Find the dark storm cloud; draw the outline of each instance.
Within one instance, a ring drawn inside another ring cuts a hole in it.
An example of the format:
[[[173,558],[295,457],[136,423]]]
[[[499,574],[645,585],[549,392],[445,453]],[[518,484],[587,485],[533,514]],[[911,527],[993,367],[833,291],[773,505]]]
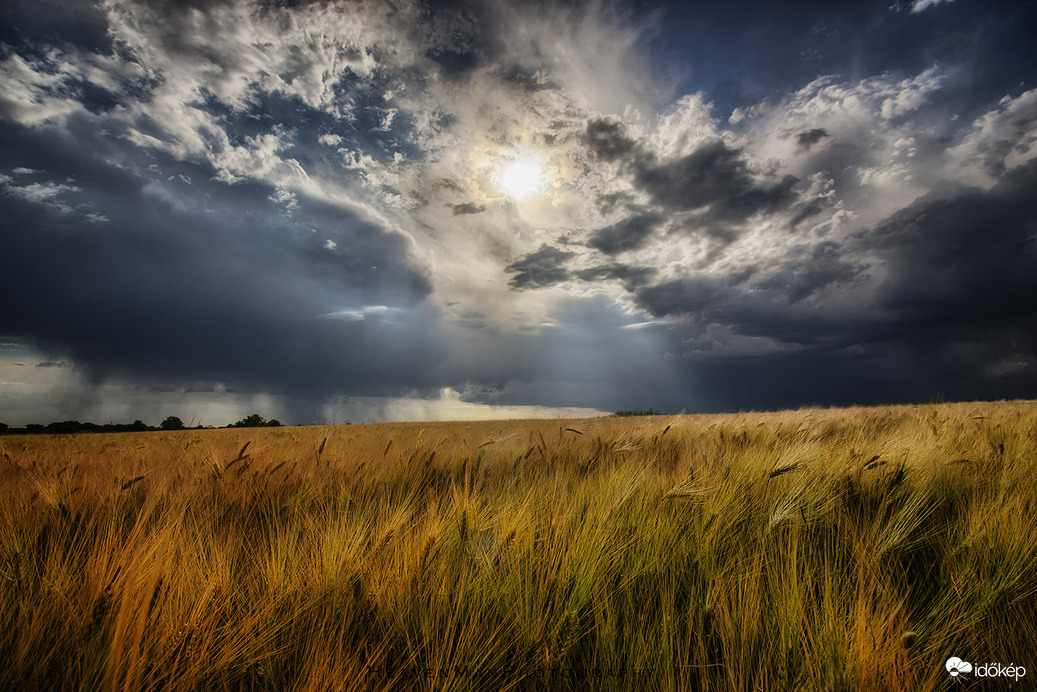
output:
[[[814,199],[804,201],[799,203],[793,207],[794,214],[789,221],[789,227],[793,229],[804,221],[821,213],[831,203],[826,200]]]
[[[637,294],[638,305],[656,317],[662,317],[678,315],[692,315],[704,321],[714,316],[711,311],[716,310],[720,305],[719,300],[731,286],[724,281],[713,278],[679,278],[641,288]]]
[[[703,145],[690,154],[675,161],[657,163],[650,158],[635,163],[634,179],[637,186],[649,194],[654,203],[673,210],[692,210],[709,206],[708,219],[740,223],[757,212],[781,210],[787,207],[797,198],[792,187],[799,181],[789,174],[773,185],[761,185],[755,181],[740,153],[719,140]]]
[[[701,395],[709,410],[768,409],[793,408],[808,405],[835,405],[909,403],[938,399],[957,400],[1031,398],[1037,382],[1033,357],[1037,324],[1032,319],[1009,328],[990,329],[979,338],[976,332],[965,334],[952,329],[916,328],[910,336],[877,343],[830,348],[813,348],[792,352],[727,357],[708,354],[690,358],[688,373],[690,388]]]
[[[951,197],[929,196],[900,211],[859,239],[862,246],[880,254],[889,276],[882,284],[881,306],[904,323],[903,328],[932,324],[955,325],[971,336],[980,337],[983,323],[1020,323],[1037,315],[1037,200],[1032,191],[1037,188],[1037,160],[1007,172],[990,191],[967,190]]]
[[[449,204],[448,206],[452,211],[453,215],[470,215],[482,213],[486,210],[486,206],[481,204],[469,203],[461,203],[459,204]]]
[[[575,271],[574,276],[582,281],[590,282],[611,281],[618,281],[629,291],[634,291],[645,284],[657,273],[656,269],[651,267],[633,266],[621,263],[613,263]]]
[[[647,241],[651,233],[664,218],[659,214],[653,213],[646,213],[630,217],[610,226],[600,229],[594,233],[588,242],[589,246],[606,254],[613,255],[640,247]]]
[[[674,279],[642,288],[637,293],[638,303],[656,317],[686,315],[701,321],[728,324],[741,333],[803,343],[827,341],[846,344],[898,339],[935,326],[959,332],[959,337],[983,339],[982,324],[1020,325],[1037,315],[1037,203],[1030,192],[1037,183],[1037,162],[1014,170],[990,191],[966,190],[952,197],[924,199],[897,213],[871,230],[859,232],[846,247],[828,241],[815,246],[807,258],[790,258],[776,274],[715,277],[691,277]],[[813,337],[806,327],[811,324],[782,306],[793,306],[830,288],[848,289],[863,280],[877,287],[879,299],[862,322],[860,315],[848,314],[844,321],[833,315],[812,322],[820,330]],[[870,256],[882,272],[874,278],[863,263]]]
[[[494,24],[497,20],[488,5],[464,0],[449,0],[428,5],[426,17],[418,29],[427,48],[425,55],[438,65],[449,79],[457,79],[466,76],[491,59],[496,53]]]
[[[793,409],[805,406],[851,406],[855,404],[886,404],[900,402],[924,402],[940,396],[951,398],[954,394],[920,368],[916,362],[900,353],[877,352],[861,355],[812,351],[808,353],[774,354],[766,356],[716,357],[696,362],[685,373],[687,389],[696,393],[702,411],[770,410]]]
[[[829,133],[824,128],[816,128],[804,131],[797,134],[796,139],[798,147],[803,151],[809,151],[813,145],[826,138],[830,137]]]
[[[659,341],[642,331],[625,328],[631,320],[613,301],[600,296],[562,298],[553,316],[558,326],[537,329],[520,334],[476,332],[456,341],[456,351],[451,354],[451,368],[461,368],[471,376],[480,400],[490,404],[509,405],[535,400],[546,406],[572,406],[579,402],[594,402],[594,406],[603,410],[622,410],[628,404],[643,408],[655,405],[679,409],[684,401],[684,383],[669,361],[661,357]]]
[[[565,281],[571,278],[571,273],[564,265],[575,253],[542,244],[537,250],[526,255],[508,265],[505,272],[515,274],[509,281],[509,285],[516,289],[546,288]]]
[[[635,141],[625,135],[625,129],[622,124],[604,119],[589,120],[584,137],[584,141],[589,150],[602,160],[608,162],[625,159],[636,151],[637,146]]]
[[[71,211],[60,212],[10,194],[0,195],[0,209],[6,231],[0,262],[0,287],[5,295],[19,297],[0,314],[0,328],[71,359],[98,380],[117,372],[177,381],[222,381],[249,389],[318,397],[344,392],[387,395],[438,384],[427,379],[439,347],[433,340],[437,315],[422,303],[431,289],[427,276],[410,264],[404,238],[319,201],[301,198],[290,220],[279,214],[268,185],[207,182],[213,171],[161,157],[147,156],[163,170],[153,177],[132,173],[130,169],[152,172],[145,166],[127,165],[135,156],[125,151],[121,167],[111,168],[95,158],[112,145],[103,138],[77,140],[0,125],[0,168],[7,170],[30,157],[57,180],[75,179],[77,189],[62,200]],[[382,304],[397,312],[375,312],[356,321],[335,320],[335,311]],[[86,214],[103,214],[107,221],[89,222]]]
[[[60,0],[7,0],[0,7],[0,43],[34,53],[45,53],[38,47],[53,45],[57,43],[76,46],[88,50],[105,53],[111,51],[112,43],[107,31],[107,21],[103,11],[93,2],[64,2]]]
[[[739,335],[766,338],[808,350],[813,356],[778,352],[746,358],[696,356],[704,365],[696,370],[714,405],[727,405],[792,406],[814,401],[883,403],[931,397],[974,398],[1029,396],[1037,382],[1037,203],[1031,193],[1037,183],[1037,161],[1011,171],[991,191],[964,190],[955,195],[922,199],[868,231],[860,232],[846,248],[829,242],[817,246],[808,258],[788,262],[781,271],[759,280],[749,273],[738,277],[685,277],[636,289],[638,304],[655,317],[686,316],[698,325],[723,325]],[[858,285],[877,291],[878,299],[856,309],[851,299],[841,312],[836,301],[846,301]],[[873,277],[860,259],[869,256],[881,271]],[[852,399],[836,390],[844,385],[854,392]]]
[[[729,320],[738,315],[737,327],[743,333],[766,336],[803,343],[824,339],[826,335],[818,334],[817,339],[799,329],[774,331],[775,320],[788,319],[790,324],[802,324],[802,317],[787,313],[786,307],[820,295],[828,289],[844,289],[867,279],[866,270],[855,253],[832,241],[825,241],[815,245],[805,253],[791,253],[775,272],[750,271],[728,275],[727,287],[740,286],[746,289],[744,297],[735,292],[724,290],[722,299],[716,300],[712,307],[713,311],[724,310]],[[680,302],[660,302],[650,293],[647,304],[654,310],[662,310],[661,314],[681,314]],[[806,324],[824,324],[827,331],[839,322],[807,320]],[[710,313],[693,310],[688,313],[710,318]],[[679,279],[675,286],[687,288]],[[675,287],[669,287],[671,294]],[[668,297],[665,291],[661,296]]]
[[[631,193],[625,192],[616,192],[599,195],[597,199],[596,205],[600,213],[605,214],[610,214],[621,202],[629,206],[632,199]]]
[[[861,273],[863,268],[846,258],[840,247],[834,242],[828,241],[820,243],[814,247],[808,260],[798,267],[786,289],[789,303],[795,303],[811,296],[834,284],[851,284]]]
[[[591,153],[600,161],[620,163],[621,171],[630,176],[635,188],[647,194],[654,205],[666,213],[696,211],[695,217],[676,227],[692,235],[704,235],[724,247],[738,238],[738,226],[757,213],[771,213],[785,210],[796,204],[799,196],[794,189],[799,181],[795,176],[787,175],[771,183],[758,181],[750,170],[743,153],[719,139],[703,144],[688,155],[672,159],[652,152],[628,136],[622,124],[606,119],[595,119],[588,122],[582,141]],[[657,211],[635,215],[595,232],[588,242],[588,246],[610,255],[639,248],[645,243],[654,228],[662,223],[665,217]],[[819,207],[802,202],[792,226],[819,211]],[[613,208],[622,198],[614,194],[602,198],[601,207],[606,210]]]

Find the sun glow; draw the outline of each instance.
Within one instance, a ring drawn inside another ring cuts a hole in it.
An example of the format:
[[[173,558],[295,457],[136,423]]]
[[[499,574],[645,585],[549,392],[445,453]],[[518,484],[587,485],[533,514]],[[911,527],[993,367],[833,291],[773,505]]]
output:
[[[542,173],[540,167],[534,163],[526,161],[516,161],[504,168],[500,174],[499,181],[506,193],[514,199],[519,199],[534,191],[538,191],[542,183]]]

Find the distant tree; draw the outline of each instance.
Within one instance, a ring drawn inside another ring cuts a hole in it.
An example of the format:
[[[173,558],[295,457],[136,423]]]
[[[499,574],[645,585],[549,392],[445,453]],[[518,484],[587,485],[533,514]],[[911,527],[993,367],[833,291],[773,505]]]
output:
[[[243,428],[266,427],[268,423],[265,418],[258,414],[252,414],[228,426],[234,428]]]
[[[26,424],[26,432],[30,434],[37,434],[46,432],[46,429],[44,425],[36,423],[31,424]]]
[[[258,414],[252,414],[226,427],[231,428],[243,428],[266,427],[279,427],[285,425],[277,419],[272,419],[268,420]]]
[[[5,431],[9,428],[9,425],[5,423],[0,422],[0,432]]]
[[[53,422],[46,425],[46,432],[54,434],[69,434],[78,432],[82,429],[83,424],[75,420],[66,420]]]
[[[656,411],[652,408],[645,410],[639,410],[619,411],[612,414],[617,417],[644,416],[649,416],[662,415],[662,412]]]
[[[163,430],[183,430],[185,427],[181,419],[176,416],[170,416],[163,420],[159,427]]]

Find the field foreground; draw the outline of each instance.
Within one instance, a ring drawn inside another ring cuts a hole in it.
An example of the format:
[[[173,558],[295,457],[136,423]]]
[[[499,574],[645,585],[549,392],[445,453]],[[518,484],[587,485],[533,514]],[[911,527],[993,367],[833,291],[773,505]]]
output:
[[[948,657],[1026,667],[1020,688],[1033,687],[1037,671],[1037,402],[1007,402],[727,415],[219,430],[53,437],[0,437],[0,689],[496,690],[500,689],[937,690],[955,684],[943,666]],[[1010,680],[972,678],[970,688],[1004,689]]]

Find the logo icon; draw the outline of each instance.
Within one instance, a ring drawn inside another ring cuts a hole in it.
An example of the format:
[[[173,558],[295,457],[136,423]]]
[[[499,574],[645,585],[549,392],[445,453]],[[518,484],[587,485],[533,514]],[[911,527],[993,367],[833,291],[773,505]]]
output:
[[[960,675],[971,673],[973,669],[971,663],[964,661],[957,657],[952,657],[947,660],[945,666],[948,672],[952,677],[956,678]]]

